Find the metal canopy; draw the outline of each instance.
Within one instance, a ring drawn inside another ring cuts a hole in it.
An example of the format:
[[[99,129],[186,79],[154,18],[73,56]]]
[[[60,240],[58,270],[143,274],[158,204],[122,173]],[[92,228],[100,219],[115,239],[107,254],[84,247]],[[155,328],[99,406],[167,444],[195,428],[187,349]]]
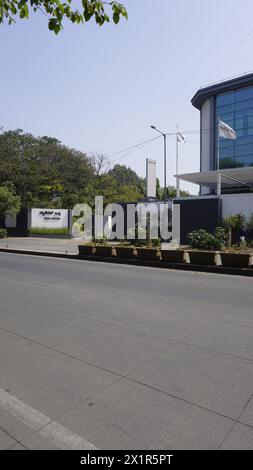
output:
[[[217,187],[218,174],[222,175],[221,176],[221,189],[227,189],[236,187],[240,186],[247,187],[253,189],[253,167],[244,167],[240,168],[228,169],[223,169],[219,171],[200,172],[196,173],[182,174],[178,176],[179,180],[185,181],[214,189],[218,188]]]

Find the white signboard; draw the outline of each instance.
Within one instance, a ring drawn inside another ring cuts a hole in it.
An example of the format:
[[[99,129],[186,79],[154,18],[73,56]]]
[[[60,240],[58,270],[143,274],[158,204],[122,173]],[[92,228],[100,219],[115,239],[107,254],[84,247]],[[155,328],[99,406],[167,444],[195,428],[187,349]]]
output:
[[[68,228],[68,210],[64,209],[49,209],[38,208],[34,209],[31,209],[31,220],[30,227],[33,228],[60,228],[58,229],[64,228]]]
[[[146,196],[152,198],[156,198],[156,160],[146,159],[146,174],[147,188],[147,192]]]

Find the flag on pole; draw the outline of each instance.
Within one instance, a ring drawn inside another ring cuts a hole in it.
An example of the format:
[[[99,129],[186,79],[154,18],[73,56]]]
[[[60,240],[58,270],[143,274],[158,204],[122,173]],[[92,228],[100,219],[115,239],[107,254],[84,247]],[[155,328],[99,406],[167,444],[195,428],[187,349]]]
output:
[[[219,136],[224,138],[226,139],[235,140],[237,139],[237,135],[234,129],[227,124],[220,120],[219,121]]]
[[[186,139],[182,132],[180,132],[179,128],[177,131],[177,141],[181,143],[185,143],[186,141]]]

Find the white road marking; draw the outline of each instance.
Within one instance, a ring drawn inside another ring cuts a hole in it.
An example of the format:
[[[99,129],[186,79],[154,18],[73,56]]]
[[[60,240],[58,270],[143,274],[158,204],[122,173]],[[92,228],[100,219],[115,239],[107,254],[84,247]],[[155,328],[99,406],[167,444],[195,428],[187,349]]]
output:
[[[96,447],[78,435],[72,432],[68,429],[62,426],[37,410],[24,403],[4,390],[0,388],[0,407],[13,416],[21,420],[30,428],[42,437],[50,441],[60,449],[69,450],[95,450]]]

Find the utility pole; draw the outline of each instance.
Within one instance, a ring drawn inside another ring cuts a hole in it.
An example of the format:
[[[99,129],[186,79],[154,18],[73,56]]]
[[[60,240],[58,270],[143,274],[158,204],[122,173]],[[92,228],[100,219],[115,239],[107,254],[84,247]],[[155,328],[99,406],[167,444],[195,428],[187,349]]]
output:
[[[178,148],[179,140],[178,136],[179,128],[177,124],[176,144],[176,197],[178,198],[180,197],[180,193],[179,178],[178,179],[179,171],[179,146]]]

